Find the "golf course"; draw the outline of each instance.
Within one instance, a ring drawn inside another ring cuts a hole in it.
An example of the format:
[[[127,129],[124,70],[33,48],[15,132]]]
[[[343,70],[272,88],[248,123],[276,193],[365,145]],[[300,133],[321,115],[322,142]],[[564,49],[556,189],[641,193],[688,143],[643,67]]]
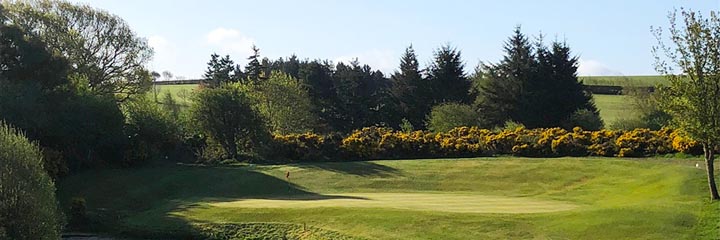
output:
[[[132,233],[139,237],[192,237],[198,231],[216,230],[227,236],[237,230],[238,237],[281,238],[285,236],[305,239],[535,239],[716,239],[719,225],[718,203],[710,204],[705,199],[704,170],[694,166],[700,159],[676,159],[554,158],[550,159],[506,157],[465,159],[409,160],[309,163],[281,165],[261,165],[241,164],[225,166],[165,165],[132,170],[122,169],[84,172],[69,178],[58,184],[60,202],[66,202],[75,197],[86,198],[89,213],[99,216],[114,216],[111,232]]]

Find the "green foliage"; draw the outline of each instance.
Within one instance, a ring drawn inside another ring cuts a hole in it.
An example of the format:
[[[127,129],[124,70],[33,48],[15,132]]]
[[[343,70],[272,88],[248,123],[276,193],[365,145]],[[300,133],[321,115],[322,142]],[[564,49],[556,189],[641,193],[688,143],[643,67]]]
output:
[[[428,119],[428,129],[433,132],[445,132],[457,127],[467,126],[470,127],[479,125],[478,119],[480,118],[471,106],[457,103],[445,103],[433,107]]]
[[[135,35],[126,22],[119,17],[105,11],[86,6],[63,1],[34,0],[32,1],[12,1],[4,3],[9,22],[23,29],[27,34],[38,38],[47,44],[51,52],[56,52],[66,57],[71,64],[71,73],[77,74],[87,79],[89,88],[98,95],[114,95],[120,101],[124,100],[135,94],[148,91],[153,77],[144,67],[152,56],[152,50],[148,45],[146,40]]]
[[[332,112],[333,114],[329,123],[336,131],[345,132],[349,132],[356,129],[386,122],[387,111],[389,111],[388,96],[387,92],[389,88],[390,83],[384,76],[382,72],[374,70],[367,65],[361,65],[356,59],[348,64],[340,62],[336,66],[336,70],[333,75],[334,83],[334,92]]]
[[[389,91],[392,97],[394,112],[390,112],[388,117],[392,119],[391,121],[398,121],[394,119],[400,118],[403,125],[406,121],[413,126],[423,127],[426,116],[429,114],[430,110],[432,94],[427,83],[422,77],[417,57],[411,44],[406,50],[400,61],[400,71],[396,71],[391,78],[392,85]]]
[[[79,229],[83,227],[88,224],[88,219],[86,202],[84,198],[77,197],[70,200],[70,204],[68,218],[69,216],[68,223],[69,227],[75,229]]]
[[[280,134],[303,133],[312,131],[317,124],[317,119],[312,110],[312,104],[307,89],[298,80],[278,71],[274,71],[269,78],[256,84],[247,84],[243,85],[244,90],[247,95],[251,97],[257,110],[264,118],[268,124],[271,132]]]
[[[135,165],[155,159],[164,158],[179,147],[181,136],[181,131],[178,118],[171,112],[165,111],[156,103],[147,97],[138,97],[127,102],[122,106],[126,117],[125,132],[128,137],[129,143],[129,148],[124,164],[129,165]]]
[[[252,102],[237,85],[225,85],[218,88],[206,88],[198,91],[191,109],[192,118],[198,126],[201,131],[211,138],[221,146],[227,158],[233,159],[237,159],[240,153],[260,153],[266,146],[269,142],[270,137],[260,114],[255,111],[252,106]]]
[[[427,80],[429,85],[432,90],[432,104],[436,105],[441,103],[452,102],[467,103],[471,102],[469,94],[471,84],[466,75],[461,57],[461,52],[449,45],[444,45],[435,51],[434,56],[434,60],[428,68],[427,73]]]
[[[59,233],[61,225],[60,217],[55,200],[55,187],[51,179],[44,171],[41,151],[37,145],[31,143],[23,134],[9,126],[4,122],[0,121],[0,230],[0,237],[11,239],[59,239]]]
[[[399,126],[401,131],[408,133],[412,132],[415,130],[414,127],[410,121],[404,118],[401,120],[401,124]]]
[[[519,121],[530,128],[547,127],[558,127],[568,125],[565,121],[569,120],[578,110],[584,109],[598,115],[598,112],[591,95],[586,91],[577,77],[578,57],[573,57],[566,43],[555,42],[548,48],[542,41],[542,36],[537,40],[534,47],[518,26],[513,36],[507,41],[505,48],[506,55],[500,63],[493,65],[483,65],[479,67],[475,77],[475,86],[478,96],[475,102],[478,106],[480,112],[487,113],[484,117],[486,122],[493,125],[498,125],[508,120]]]
[[[263,67],[260,62],[259,48],[254,45],[252,47],[253,55],[249,56],[247,60],[248,60],[248,64],[245,68],[245,73],[249,82],[254,84],[259,82],[260,80],[265,78],[267,76],[263,76]]]
[[[231,59],[229,55],[221,58],[218,54],[211,54],[211,60],[207,64],[207,69],[203,76],[203,85],[207,87],[218,87],[224,84],[232,82],[237,82],[242,76],[242,74]]]
[[[659,89],[662,96],[660,102],[663,110],[671,116],[674,124],[684,131],[693,139],[701,143],[704,147],[708,184],[712,200],[720,200],[720,196],[714,176],[714,154],[720,143],[720,101],[718,94],[720,87],[720,43],[720,17],[717,12],[711,11],[710,18],[705,18],[698,12],[687,11],[683,9],[681,13],[681,24],[678,28],[675,11],[669,17],[670,46],[666,45],[662,35],[662,28],[653,29],[659,45],[652,48],[656,58],[656,69],[668,79],[669,84]],[[664,53],[664,58],[659,56]]]
[[[574,127],[581,127],[582,129],[594,131],[601,130],[604,126],[604,124],[598,113],[585,109],[580,109],[573,113],[570,117],[564,124],[565,129],[570,129]],[[658,130],[657,128],[653,130]]]

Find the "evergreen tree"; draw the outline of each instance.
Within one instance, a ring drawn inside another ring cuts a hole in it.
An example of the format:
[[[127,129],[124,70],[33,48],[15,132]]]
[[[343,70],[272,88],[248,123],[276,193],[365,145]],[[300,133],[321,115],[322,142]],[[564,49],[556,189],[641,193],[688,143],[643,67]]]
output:
[[[263,72],[263,68],[260,62],[259,48],[258,48],[254,45],[253,45],[252,49],[254,54],[249,57],[248,58],[248,63],[246,67],[245,68],[245,72],[249,81],[256,83],[261,79]]]
[[[237,71],[234,62],[230,59],[229,54],[222,58],[217,54],[211,54],[211,60],[207,64],[207,69],[203,77],[203,84],[209,87],[217,87],[225,83],[237,81],[236,74],[237,76]]]
[[[505,55],[499,64],[485,64],[480,67],[476,79],[479,93],[476,102],[479,111],[484,123],[494,126],[498,126],[509,120],[522,121],[525,116],[523,103],[527,103],[523,99],[527,98],[527,94],[523,92],[533,73],[534,57],[532,54],[532,47],[527,37],[521,32],[518,26],[514,31],[514,35],[506,42],[504,47]]]
[[[432,105],[448,102],[452,102],[465,103],[470,102],[469,90],[471,85],[465,73],[460,51],[448,45],[444,45],[435,52],[434,62],[428,67],[427,78],[430,86],[433,91],[433,98]]]
[[[572,118],[575,113],[581,110],[585,110],[597,115],[597,110],[590,95],[585,91],[583,86],[577,77],[577,58],[572,56],[569,47],[564,43],[554,42],[549,50],[543,43],[541,35],[537,40],[534,47],[518,27],[511,38],[506,42],[505,49],[506,55],[498,65],[485,65],[481,68],[479,76],[476,80],[479,91],[476,103],[486,123],[490,125],[500,125],[509,120],[521,123],[529,128],[571,126]]]
[[[424,125],[425,116],[429,113],[431,97],[426,85],[422,78],[421,72],[419,68],[418,59],[411,44],[406,50],[400,61],[400,69],[393,74],[391,78],[392,84],[390,91],[392,97],[394,113],[395,116],[387,116],[393,119],[393,123],[399,123],[403,118],[410,122],[413,126],[419,127]]]

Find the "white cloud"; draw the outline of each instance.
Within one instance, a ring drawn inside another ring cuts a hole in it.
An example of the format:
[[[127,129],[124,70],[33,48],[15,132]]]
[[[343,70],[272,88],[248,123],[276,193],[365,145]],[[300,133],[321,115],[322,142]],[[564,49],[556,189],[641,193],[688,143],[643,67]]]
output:
[[[368,51],[355,54],[350,54],[334,58],[334,62],[337,63],[342,62],[347,64],[357,58],[360,64],[366,64],[376,70],[380,70],[386,75],[392,74],[399,64],[399,56],[396,56],[393,51],[387,50],[372,50]]]
[[[578,75],[581,76],[619,76],[623,75],[621,72],[617,71],[600,62],[595,60],[591,60],[579,59]]]
[[[240,54],[246,56],[252,54],[252,47],[255,43],[254,39],[244,35],[239,31],[235,29],[229,29],[221,27],[211,31],[206,36],[207,43],[219,48],[220,51],[227,53],[235,53]]]

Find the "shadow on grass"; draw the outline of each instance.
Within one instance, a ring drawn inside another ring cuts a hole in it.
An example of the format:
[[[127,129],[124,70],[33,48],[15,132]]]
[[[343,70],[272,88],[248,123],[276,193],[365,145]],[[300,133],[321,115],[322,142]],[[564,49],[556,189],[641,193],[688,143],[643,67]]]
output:
[[[314,169],[318,169],[340,173],[361,176],[377,176],[382,177],[402,175],[398,169],[384,165],[378,164],[373,162],[361,161],[356,161],[354,162],[335,162],[313,163],[304,163],[295,165],[296,167],[303,168]]]
[[[97,229],[89,229],[90,231],[115,233],[122,237],[165,239],[193,239],[204,238],[204,233],[197,228],[197,222],[182,217],[177,213],[196,208],[208,207],[202,203],[248,199],[298,200],[353,199],[363,199],[358,197],[335,195],[325,195],[313,192],[279,178],[247,168],[233,167],[183,166],[178,165],[153,168],[110,170],[77,175],[63,181],[59,186],[59,196],[66,206],[72,197],[82,197],[86,199],[90,213],[101,210],[106,216],[102,217],[98,216],[93,220],[98,222]],[[375,166],[371,172],[362,171],[362,174],[393,171]],[[336,171],[350,171],[350,169],[339,169]]]

